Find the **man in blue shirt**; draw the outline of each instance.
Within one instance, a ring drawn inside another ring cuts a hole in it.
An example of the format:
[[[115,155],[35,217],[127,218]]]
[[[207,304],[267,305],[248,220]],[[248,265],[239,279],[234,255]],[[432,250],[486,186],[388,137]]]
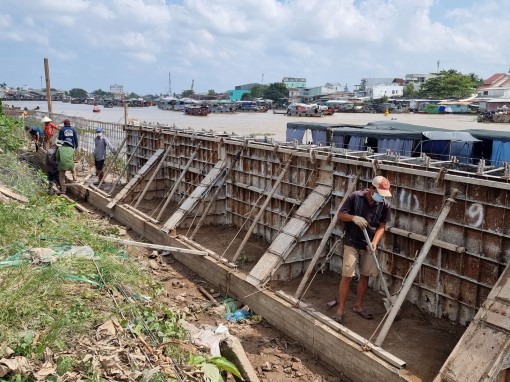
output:
[[[94,158],[95,162],[96,174],[98,176],[98,180],[94,185],[98,185],[102,180],[104,176],[104,172],[103,170],[106,156],[107,148],[112,152],[115,153],[115,149],[114,147],[107,138],[103,136],[102,131],[103,131],[101,127],[96,127],[96,137],[94,141],[95,145],[94,152]]]
[[[42,129],[36,126],[25,126],[25,130],[30,134],[35,144],[36,151],[38,151],[39,147],[43,145],[44,137],[44,133]]]
[[[64,127],[59,131],[58,139],[62,141],[66,141],[70,143],[74,149],[78,149],[78,135],[76,129],[72,127],[69,119],[66,119],[62,122],[64,123]]]

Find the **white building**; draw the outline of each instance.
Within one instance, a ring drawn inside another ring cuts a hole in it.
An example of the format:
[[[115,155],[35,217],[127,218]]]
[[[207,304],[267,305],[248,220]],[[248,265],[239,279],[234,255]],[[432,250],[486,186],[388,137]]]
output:
[[[390,85],[376,85],[371,87],[366,90],[366,96],[367,96],[373,99],[379,99],[385,96],[389,98],[398,97],[404,96],[403,95],[404,86],[394,84]]]

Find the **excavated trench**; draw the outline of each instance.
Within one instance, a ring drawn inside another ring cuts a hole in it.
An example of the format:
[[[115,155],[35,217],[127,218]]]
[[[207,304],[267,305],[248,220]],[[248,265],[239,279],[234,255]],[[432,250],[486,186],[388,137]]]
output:
[[[243,138],[148,127],[127,127],[126,134],[127,181],[119,183],[115,192],[106,193],[109,183],[99,189],[87,183],[72,189],[76,194],[154,243],[182,248],[193,248],[207,252],[206,257],[175,253],[178,260],[219,288],[247,304],[276,328],[299,341],[313,353],[355,381],[446,381],[463,374],[466,360],[474,357],[468,349],[475,342],[482,350],[471,364],[470,380],[482,380],[476,375],[488,375],[494,379],[506,369],[508,329],[507,308],[507,266],[510,255],[510,188],[507,180],[496,176],[466,176],[464,167],[458,172],[442,166],[422,168],[418,165],[377,160],[329,151],[325,148],[310,149]],[[343,326],[330,319],[333,313],[326,304],[336,297],[342,260],[342,224],[335,224],[334,217],[344,197],[353,190],[366,187],[376,173],[390,178],[393,189],[392,209],[393,220],[377,251],[383,274],[393,294],[409,284],[404,304],[398,308],[387,334],[376,347],[382,329],[388,322],[379,279],[373,280],[365,303],[376,318],[368,321],[349,311]],[[488,324],[495,344],[490,349],[484,345],[484,329]],[[408,279],[421,251],[426,253],[413,281]]]

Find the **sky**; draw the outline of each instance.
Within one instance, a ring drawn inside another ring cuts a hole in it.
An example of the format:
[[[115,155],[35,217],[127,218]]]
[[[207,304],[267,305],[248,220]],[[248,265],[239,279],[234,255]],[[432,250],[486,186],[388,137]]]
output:
[[[211,90],[223,92],[242,84],[279,82],[285,77],[305,78],[308,87],[339,83],[351,90],[365,78],[403,78],[410,73],[426,73],[454,69],[465,74],[473,73],[484,79],[496,73],[508,73],[510,63],[510,0],[180,0],[0,0],[0,82],[15,87],[41,88],[45,81],[44,58],[48,58],[51,87],[66,90],[79,87],[90,92],[99,89],[109,91],[111,84],[123,85],[125,91],[142,95],[176,93],[192,88],[197,94]]]

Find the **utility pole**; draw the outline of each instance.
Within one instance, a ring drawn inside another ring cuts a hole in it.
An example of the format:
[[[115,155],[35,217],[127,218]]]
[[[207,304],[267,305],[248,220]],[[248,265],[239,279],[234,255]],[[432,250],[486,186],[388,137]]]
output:
[[[193,93],[194,87],[194,79],[192,79],[191,87],[190,91],[191,89],[191,93]]]
[[[261,83],[263,86],[264,82],[264,73],[262,73],[262,81]]]
[[[44,58],[45,75],[46,85],[46,92],[48,107],[48,113],[51,114],[52,112],[52,102],[51,93],[50,78],[49,67],[48,58]]]
[[[440,60],[437,60],[437,69],[436,73],[439,73],[439,70]]]
[[[172,96],[172,92],[171,79],[171,74],[169,71],[168,77],[169,75],[168,80],[168,92],[169,96]]]

